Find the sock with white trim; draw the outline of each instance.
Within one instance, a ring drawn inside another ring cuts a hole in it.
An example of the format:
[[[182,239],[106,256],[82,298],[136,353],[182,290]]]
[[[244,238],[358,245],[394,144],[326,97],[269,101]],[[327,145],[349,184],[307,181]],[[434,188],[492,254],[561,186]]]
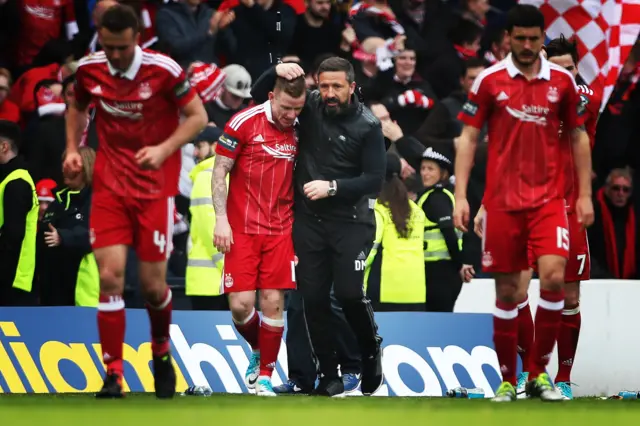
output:
[[[284,319],[274,319],[263,316],[262,319],[259,332],[260,352],[260,376],[265,376],[270,378],[275,367],[282,340],[284,328]]]
[[[170,348],[170,326],[172,318],[172,292],[167,285],[159,303],[155,304],[147,302],[146,305],[151,327],[151,338],[152,354],[155,356],[162,356],[168,353]]]
[[[564,291],[555,292],[550,290],[540,289],[540,298],[535,317],[535,338],[533,348],[530,359],[530,379],[532,380],[545,371],[556,343],[561,323],[562,312],[564,307]]]
[[[517,353],[518,327],[518,304],[496,300],[496,304],[493,315],[494,331],[493,339],[495,348],[503,379],[503,381],[511,383],[514,387],[516,383]]]
[[[558,371],[555,382],[571,382],[571,372],[577,349],[581,325],[581,320],[580,305],[572,307],[566,307],[562,312],[562,317],[560,329],[558,336]]]
[[[121,376],[123,375],[123,347],[125,332],[125,306],[123,298],[119,295],[110,295],[100,294],[99,299],[97,318],[99,335],[103,359],[108,372],[112,371]]]

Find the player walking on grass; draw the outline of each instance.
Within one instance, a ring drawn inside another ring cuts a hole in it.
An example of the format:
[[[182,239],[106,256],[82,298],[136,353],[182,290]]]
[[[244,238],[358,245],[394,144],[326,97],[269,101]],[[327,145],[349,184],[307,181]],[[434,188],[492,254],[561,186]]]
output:
[[[212,176],[213,202],[216,215],[214,242],[219,251],[226,254],[221,289],[229,295],[229,302],[235,327],[252,348],[250,363],[245,376],[247,388],[256,390],[258,396],[276,396],[272,388],[271,377],[277,360],[284,328],[284,291],[296,288],[295,271],[295,258],[292,237],[293,213],[293,171],[298,148],[298,142],[294,125],[305,104],[306,92],[304,76],[289,81],[284,78],[278,78],[268,100],[264,103],[241,111],[232,117],[225,127],[216,147],[216,159]],[[263,315],[261,320],[255,309],[256,290],[260,290],[260,307]],[[228,197],[226,179],[228,173],[229,177]]]
[[[527,394],[550,402],[563,399],[545,370],[557,339],[564,303],[564,272],[569,252],[569,234],[564,198],[564,168],[562,161],[563,143],[572,151],[579,182],[579,189],[576,204],[576,217],[581,226],[589,226],[593,220],[593,208],[591,200],[591,162],[588,136],[584,130],[577,87],[572,75],[563,68],[546,60],[541,54],[544,37],[544,17],[538,9],[529,5],[517,5],[508,12],[507,29],[510,38],[511,52],[504,60],[481,73],[475,81],[460,117],[465,124],[459,143],[455,164],[456,187],[455,225],[465,232],[470,217],[466,191],[479,131],[487,121],[489,138],[488,171],[484,201],[483,270],[494,274],[496,285],[496,306],[494,312],[494,343],[504,380],[496,392],[495,401],[516,401],[516,379],[518,324],[518,300],[521,272],[529,268],[527,249],[531,247],[539,271],[541,284],[540,299],[535,319],[535,339],[529,361],[530,379],[526,387]],[[571,138],[559,138],[561,125]]]
[[[169,332],[172,310],[172,294],[166,282],[166,263],[170,253],[174,210],[173,198],[177,191],[181,164],[180,147],[194,138],[206,126],[207,116],[201,101],[189,84],[181,68],[167,56],[138,47],[139,25],[135,12],[129,6],[115,5],[104,12],[98,39],[104,51],[80,59],[76,75],[75,102],[69,106],[66,125],[67,139],[64,172],[69,178],[82,171],[82,160],[78,152],[78,145],[86,124],[86,111],[90,101],[96,105],[96,119],[99,144],[95,165],[90,223],[91,241],[100,274],[100,294],[97,319],[103,358],[107,370],[103,387],[96,396],[101,398],[122,397],[123,359],[123,345],[125,330],[124,276],[128,245],[135,248],[139,261],[139,275],[151,325],[151,343],[156,396],[167,399],[175,394],[176,379],[171,357]],[[180,124],[180,113],[184,118]]]
[[[554,382],[566,400],[573,399],[570,374],[575,358],[581,326],[581,318],[579,302],[581,281],[590,280],[590,257],[586,231],[578,221],[575,210],[579,191],[579,178],[575,171],[574,161],[569,139],[572,135],[562,131],[560,137],[567,139],[562,145],[565,183],[564,189],[569,229],[569,256],[565,270],[565,299],[558,339],[558,372]],[[534,326],[526,292],[532,275],[532,270],[537,268],[531,252],[529,256],[532,269],[523,271],[521,287],[525,292],[517,299],[520,300],[518,314],[519,331],[518,336],[518,350],[522,359],[523,371],[518,375],[517,386],[518,395],[525,396],[525,387],[529,374],[529,354],[534,342]],[[564,68],[572,74],[576,80],[580,80],[578,73],[578,56],[576,44],[567,40],[562,36],[549,42],[545,48],[547,60]],[[595,91],[582,83],[578,88],[581,105],[584,109],[584,121],[591,148],[593,148],[601,98]]]

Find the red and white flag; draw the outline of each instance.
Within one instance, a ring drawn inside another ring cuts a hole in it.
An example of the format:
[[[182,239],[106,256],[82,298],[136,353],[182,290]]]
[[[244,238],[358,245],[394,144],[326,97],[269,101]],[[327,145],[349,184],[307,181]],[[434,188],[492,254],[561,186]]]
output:
[[[581,77],[594,89],[603,92],[601,111],[606,104],[623,67],[640,32],[640,0],[518,0],[522,4],[530,4],[539,8],[544,15],[547,37],[553,39],[563,35],[567,38],[576,38],[580,60],[578,66]]]

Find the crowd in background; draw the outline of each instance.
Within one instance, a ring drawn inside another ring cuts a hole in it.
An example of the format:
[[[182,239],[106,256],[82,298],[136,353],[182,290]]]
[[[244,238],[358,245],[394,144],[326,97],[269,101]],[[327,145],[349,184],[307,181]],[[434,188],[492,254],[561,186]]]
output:
[[[191,202],[196,170],[214,155],[213,147],[225,124],[235,113],[251,104],[251,84],[277,60],[299,62],[305,70],[309,89],[316,85],[315,70],[323,59],[335,55],[350,59],[355,69],[359,96],[379,119],[391,152],[399,141],[407,138],[455,157],[454,139],[463,127],[457,116],[478,73],[508,55],[509,47],[504,28],[504,15],[514,0],[400,0],[353,3],[331,0],[188,0],[164,1],[120,0],[135,7],[142,24],[141,46],[168,54],[185,69],[205,103],[210,125],[193,143],[183,147],[183,167],[175,213],[174,250],[169,263],[169,278],[174,289],[184,287],[190,246]],[[65,149],[65,107],[73,97],[73,77],[79,58],[101,49],[95,33],[101,12],[116,0],[58,0],[45,7],[32,0],[0,0],[0,119],[14,121],[22,128],[20,151],[35,182],[40,205],[37,286],[39,304],[74,304],[73,287],[67,293],[50,288],[65,279],[51,279],[52,271],[69,261],[82,262],[90,251],[87,216],[93,159],[98,146],[94,123],[90,121],[82,142],[85,171],[80,182],[65,181],[60,167]],[[640,160],[636,135],[640,134],[640,90],[635,90],[640,73],[640,50],[635,47],[599,120],[593,154],[595,224],[589,230],[593,278],[638,279],[640,274],[636,209],[638,198],[634,196],[634,173]],[[468,191],[473,216],[479,207],[484,189],[486,151],[479,147]],[[480,240],[470,234],[465,240],[459,264],[473,265],[479,277],[481,268]],[[400,175],[411,195],[419,193],[423,185],[421,170],[402,158]],[[137,289],[136,268],[127,268],[127,289]],[[142,305],[132,292],[128,306]],[[481,133],[481,145],[488,143],[485,131]],[[135,253],[131,253],[131,266],[135,263]]]

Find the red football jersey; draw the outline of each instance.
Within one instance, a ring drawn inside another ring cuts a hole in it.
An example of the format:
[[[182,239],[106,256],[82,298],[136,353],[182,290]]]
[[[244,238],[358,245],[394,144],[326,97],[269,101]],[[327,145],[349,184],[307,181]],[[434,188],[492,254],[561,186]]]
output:
[[[227,212],[232,231],[247,234],[281,235],[291,233],[293,220],[293,173],[298,143],[294,127],[282,131],[275,126],[272,116],[270,101],[242,110],[233,116],[226,125],[223,135],[219,138],[215,153],[234,159],[235,163],[230,173]]]
[[[117,71],[110,65],[104,52],[99,52],[81,59],[76,74],[75,98],[84,103],[94,102],[96,127],[99,144],[94,171],[94,190],[105,187],[121,195],[147,199],[172,196],[178,193],[178,183],[181,164],[181,151],[177,151],[167,158],[159,170],[145,170],[138,166],[134,156],[142,147],[159,145],[170,137],[179,125],[180,109],[197,96],[191,87],[183,71],[177,63],[165,55],[137,47],[133,63],[126,72]]]
[[[577,173],[575,169],[570,133],[565,132],[561,132],[561,137],[568,139],[563,145],[565,174],[565,196],[568,212],[574,212],[579,192],[579,182]],[[581,107],[584,112],[584,122],[586,130],[590,140],[591,148],[593,149],[600,105],[602,101],[601,95],[585,85],[579,85],[578,89]]]
[[[45,44],[50,40],[60,38],[64,24],[67,38],[71,39],[79,30],[76,20],[73,0],[20,0],[21,28],[21,33],[18,40],[19,45],[17,49],[18,59],[18,65],[29,65]]]
[[[502,61],[488,68],[476,78],[459,118],[464,123],[479,129],[488,121],[488,153],[486,186],[484,202],[488,209],[515,211],[535,208],[553,199],[564,198],[564,169],[561,164],[561,143],[567,143],[558,136],[561,124],[573,130],[583,124],[583,115],[579,114],[579,98],[575,81],[569,72],[541,57],[541,68],[538,76],[530,81],[525,78],[515,65],[510,55]]]

